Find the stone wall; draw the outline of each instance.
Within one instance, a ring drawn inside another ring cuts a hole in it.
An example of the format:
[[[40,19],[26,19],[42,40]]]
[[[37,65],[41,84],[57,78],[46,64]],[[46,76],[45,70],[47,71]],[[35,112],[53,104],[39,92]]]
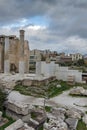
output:
[[[32,79],[34,80],[29,79],[25,79],[22,81],[22,85],[27,86],[41,86],[46,85],[50,82],[56,79],[54,75],[53,77],[51,77],[41,80],[43,79],[39,80],[36,80]]]
[[[36,62],[36,75],[40,76],[41,75],[45,77],[48,77],[55,76],[55,66],[54,62],[49,63],[38,61],[40,62]]]
[[[13,39],[15,40],[11,39],[10,42],[9,56],[10,68],[10,70],[14,69],[13,70],[15,69],[11,67],[13,66],[10,65],[14,65],[14,66],[16,70],[17,73],[19,70],[19,58],[20,46],[19,39]]]
[[[21,74],[25,72],[26,73],[30,72],[29,71],[29,46],[28,41],[24,40],[24,30],[20,30],[20,38],[18,38],[15,36],[0,36],[0,72],[2,72],[4,70],[5,73],[10,73],[11,71],[20,72]],[[2,40],[3,37],[3,42]]]
[[[55,72],[56,78],[60,80],[67,81],[69,76],[74,76],[75,77],[75,81],[78,82],[82,83],[82,72],[80,72],[77,70],[69,70],[68,67],[58,67],[56,71]]]
[[[53,62],[48,63],[44,62],[37,62],[36,65],[36,75],[40,75],[39,76],[43,75],[45,77],[57,76],[55,77],[59,80],[67,81],[69,76],[74,76],[75,77],[75,81],[78,82],[82,83],[82,72],[79,72],[79,70],[71,70],[67,67],[62,67],[57,64],[56,64]]]

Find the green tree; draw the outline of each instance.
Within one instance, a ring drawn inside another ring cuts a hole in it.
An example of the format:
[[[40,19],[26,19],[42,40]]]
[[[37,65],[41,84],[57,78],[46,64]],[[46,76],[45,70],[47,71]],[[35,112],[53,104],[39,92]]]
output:
[[[84,60],[85,59],[79,59],[77,62],[77,66],[84,66],[85,65]]]
[[[3,92],[2,91],[0,88],[0,109],[2,112],[3,108],[3,104],[6,98],[6,94]]]
[[[46,59],[46,58],[42,53],[41,55],[41,61],[45,61]]]

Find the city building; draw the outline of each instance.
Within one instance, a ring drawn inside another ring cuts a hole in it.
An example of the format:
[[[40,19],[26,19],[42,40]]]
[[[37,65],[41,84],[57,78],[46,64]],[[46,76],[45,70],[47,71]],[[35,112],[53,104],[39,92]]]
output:
[[[72,58],[72,61],[78,61],[78,60],[83,58],[82,54],[78,53],[74,54],[71,54]]]
[[[72,57],[69,55],[70,56],[66,55],[59,55],[61,56],[56,56],[56,63],[62,64],[63,63],[72,63]]]

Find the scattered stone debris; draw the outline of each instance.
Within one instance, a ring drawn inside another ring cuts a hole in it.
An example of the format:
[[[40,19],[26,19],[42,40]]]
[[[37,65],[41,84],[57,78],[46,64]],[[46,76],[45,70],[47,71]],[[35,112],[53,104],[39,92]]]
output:
[[[80,110],[76,111],[78,110],[76,109],[70,108],[72,109],[68,109],[66,112],[66,116],[70,117],[71,118],[77,119],[81,119],[82,114],[78,111]]]
[[[83,112],[77,109],[73,108],[66,108],[68,109],[64,108],[55,108],[57,107],[53,108],[51,113],[47,113],[48,120],[49,121],[45,123],[44,126],[44,130],[76,130],[78,122],[78,119],[79,121],[84,114],[83,113]]]
[[[74,85],[75,83],[75,76],[73,75],[68,75],[67,79],[67,83],[70,85]]]
[[[83,121],[86,125],[87,128],[87,115],[86,113],[83,117]]]
[[[59,84],[58,83],[56,87],[58,88],[61,88],[61,85]]]
[[[12,118],[17,120],[20,119],[25,122],[29,124],[28,125],[34,128],[35,129],[37,129],[46,121],[47,117],[45,113],[45,111],[43,107],[38,107],[36,108],[35,106],[28,104],[26,104],[22,102],[17,102],[9,100],[8,100],[6,108],[7,108],[6,111],[6,113],[7,115],[12,117]]]
[[[43,124],[43,130],[76,130],[77,126],[79,120],[83,119],[83,121],[87,126],[87,115],[84,115],[84,113],[82,111],[75,108],[63,107],[65,106],[57,107],[51,107],[51,111],[50,112],[46,111],[45,111],[44,107],[36,106],[38,107],[34,106],[30,106],[29,108],[29,104],[27,110],[25,109],[26,107],[20,105],[15,107],[13,104],[10,104],[14,106],[13,107],[11,106],[11,110],[14,110],[14,113],[16,113],[24,117],[21,119],[19,119],[14,123],[6,128],[5,130],[38,130]],[[2,116],[2,113],[0,113],[1,116],[0,117]],[[10,113],[10,115],[12,114],[13,116],[13,113]],[[22,119],[26,118],[26,120],[24,120]]]
[[[50,118],[49,123],[45,123],[44,126],[44,130],[68,130],[68,128],[67,124],[60,119],[61,120],[57,119],[59,120],[51,119]]]
[[[41,80],[36,79],[38,80],[34,79],[26,79],[22,80],[22,85],[25,86],[38,86],[36,87],[40,86],[44,86],[48,85],[48,84],[56,79],[56,77],[54,76],[52,76],[48,78],[43,78],[45,79]]]
[[[12,111],[17,113],[18,114],[25,115],[29,114],[29,105],[18,102],[15,102],[9,101],[7,105],[7,108]]]
[[[7,115],[9,115],[15,119],[17,120],[20,119],[24,122],[28,124],[28,126],[33,127],[31,128],[37,129],[43,125],[44,125],[44,129],[42,130],[50,130],[48,129],[53,130],[76,130],[76,128],[78,121],[82,119],[84,115],[84,113],[82,111],[75,108],[70,107],[66,106],[59,105],[59,108],[58,106],[54,107],[50,106],[51,107],[50,111],[46,111],[45,109],[46,107],[38,105],[39,106],[35,106],[31,103],[29,104],[30,101],[33,102],[33,99],[35,102],[35,98],[33,98],[30,100],[29,99],[27,95],[26,98],[23,94],[20,98],[20,94],[18,92],[18,95],[15,95],[15,93],[10,93],[10,96],[8,96],[8,100],[6,108],[7,108],[6,111]],[[49,107],[49,106],[50,105],[46,106]],[[14,100],[17,99],[19,100]],[[45,105],[47,105],[46,103]],[[21,130],[20,128],[19,130]],[[24,128],[23,130],[25,130]],[[41,101],[42,103],[42,100]]]
[[[11,89],[12,90],[13,89],[15,85],[17,85],[15,80],[10,80],[6,81],[2,79],[0,79],[0,88],[4,90],[5,92],[5,89]]]
[[[8,121],[8,119],[3,117],[2,116],[2,112],[0,110],[0,127],[7,123]]]
[[[76,130],[78,122],[78,119],[72,118],[67,118],[65,121],[69,127],[70,130]]]
[[[75,87],[71,90],[70,91],[70,95],[85,96],[87,96],[87,90],[86,90],[82,87],[78,87],[80,86],[76,87]]]
[[[30,127],[26,124],[20,119],[18,120],[6,128],[4,129],[7,130],[34,130],[34,128]]]

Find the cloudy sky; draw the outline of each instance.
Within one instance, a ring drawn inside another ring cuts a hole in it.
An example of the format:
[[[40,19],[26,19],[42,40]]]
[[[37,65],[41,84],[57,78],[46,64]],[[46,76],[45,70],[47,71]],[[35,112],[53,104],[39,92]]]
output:
[[[15,34],[19,37],[19,29],[24,29],[25,31],[25,38],[29,40],[30,49],[42,49],[40,50],[47,49],[54,51],[54,50],[60,52],[72,53],[79,52],[85,54],[87,53],[87,0],[0,0],[0,34],[7,34],[5,35]]]

